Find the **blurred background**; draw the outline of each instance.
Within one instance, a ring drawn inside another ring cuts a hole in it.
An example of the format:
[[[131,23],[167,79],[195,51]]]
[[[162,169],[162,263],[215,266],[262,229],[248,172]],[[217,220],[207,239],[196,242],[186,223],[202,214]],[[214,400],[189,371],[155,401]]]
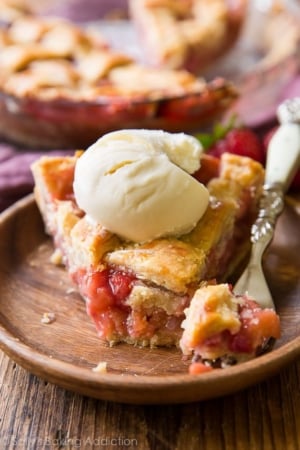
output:
[[[0,0],[0,16],[7,15],[12,14],[15,14],[16,9],[21,11],[25,9],[37,14],[58,15],[77,22],[84,22],[105,17],[112,18],[127,18],[127,0],[43,0]]]
[[[212,66],[211,70],[201,74],[208,80],[212,80],[216,77],[223,77],[235,83],[239,90],[240,96],[233,110],[244,124],[254,129],[262,135],[276,123],[276,106],[285,99],[300,95],[300,13],[300,0],[249,0],[249,9],[244,29],[235,46]],[[26,12],[42,16],[60,16],[84,26],[87,21],[104,34],[105,38],[109,37],[108,42],[119,50],[123,50],[133,57],[144,55],[144,51],[130,21],[121,19],[129,19],[127,0],[0,0],[0,24],[8,23]],[[2,139],[0,143],[0,211],[21,196],[32,190],[32,180],[28,166],[37,156],[36,149],[26,146],[26,150]],[[236,5],[237,0],[227,0],[230,5]],[[61,150],[63,146],[56,146],[55,150]],[[120,129],[123,123],[118,122]],[[23,123],[24,116],[20,116]],[[13,127],[5,127],[6,130]]]

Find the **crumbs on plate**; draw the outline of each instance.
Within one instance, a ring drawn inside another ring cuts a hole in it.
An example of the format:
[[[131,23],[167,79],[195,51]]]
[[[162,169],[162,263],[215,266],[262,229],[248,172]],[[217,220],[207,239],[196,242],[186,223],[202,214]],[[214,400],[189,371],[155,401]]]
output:
[[[63,261],[63,258],[62,253],[60,249],[55,249],[50,258],[50,262],[55,265],[61,265]]]
[[[107,371],[107,363],[106,361],[102,361],[100,362],[99,362],[97,366],[93,368],[92,369],[93,372],[100,373],[106,373]]]
[[[44,324],[49,324],[53,323],[56,319],[55,314],[52,312],[45,312],[42,317],[41,319],[41,323]]]

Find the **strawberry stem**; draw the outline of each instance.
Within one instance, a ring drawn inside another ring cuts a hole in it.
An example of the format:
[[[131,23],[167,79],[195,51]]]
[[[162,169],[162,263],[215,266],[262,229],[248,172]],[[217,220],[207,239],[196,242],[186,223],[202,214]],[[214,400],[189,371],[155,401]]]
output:
[[[216,123],[213,127],[212,132],[208,133],[198,133],[194,136],[200,141],[205,151],[211,147],[218,141],[224,138],[229,131],[234,128],[238,128],[242,125],[238,123],[237,117],[234,113],[229,119],[228,122],[224,124],[222,123]]]

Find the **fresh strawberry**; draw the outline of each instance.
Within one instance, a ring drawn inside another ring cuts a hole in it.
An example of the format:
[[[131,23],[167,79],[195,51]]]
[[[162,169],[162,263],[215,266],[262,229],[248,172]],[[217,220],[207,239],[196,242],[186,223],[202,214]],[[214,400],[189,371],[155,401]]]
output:
[[[238,125],[233,118],[227,125],[217,124],[214,128],[211,133],[196,135],[206,152],[207,156],[211,156],[219,159],[221,155],[226,152],[249,157],[265,165],[269,143],[272,137],[278,128],[279,125],[275,126],[260,139],[256,133],[247,127]],[[291,190],[300,190],[300,168],[295,176],[291,185]],[[203,170],[197,172],[194,176],[202,182]]]
[[[233,128],[226,134],[224,138],[216,142],[212,147],[208,149],[208,153],[214,156],[220,157],[224,152],[232,153],[237,155],[249,157],[261,163],[264,163],[264,154],[263,147],[262,143],[256,134],[251,130],[247,128],[243,127],[244,128]]]
[[[257,134],[253,131],[237,122],[237,119],[234,115],[227,124],[221,124],[219,123],[215,125],[211,133],[199,134],[195,137],[197,137],[208,154],[219,158],[222,154],[226,152],[249,157],[264,164],[265,157],[263,144]]]

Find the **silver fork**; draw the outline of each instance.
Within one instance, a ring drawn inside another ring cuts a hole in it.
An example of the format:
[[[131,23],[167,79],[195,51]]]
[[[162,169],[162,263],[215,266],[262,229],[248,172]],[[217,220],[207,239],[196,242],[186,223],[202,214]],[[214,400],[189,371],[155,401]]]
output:
[[[275,308],[274,302],[265,278],[262,266],[262,258],[266,249],[271,242],[273,238],[276,222],[284,207],[284,195],[288,188],[296,172],[300,165],[300,97],[283,102],[277,109],[277,115],[280,125],[278,129],[273,136],[270,142],[267,155],[265,178],[265,182],[260,202],[258,217],[251,230],[251,238],[252,246],[250,258],[248,265],[235,285],[233,289],[235,294],[240,295],[246,294],[252,297],[264,308]]]

